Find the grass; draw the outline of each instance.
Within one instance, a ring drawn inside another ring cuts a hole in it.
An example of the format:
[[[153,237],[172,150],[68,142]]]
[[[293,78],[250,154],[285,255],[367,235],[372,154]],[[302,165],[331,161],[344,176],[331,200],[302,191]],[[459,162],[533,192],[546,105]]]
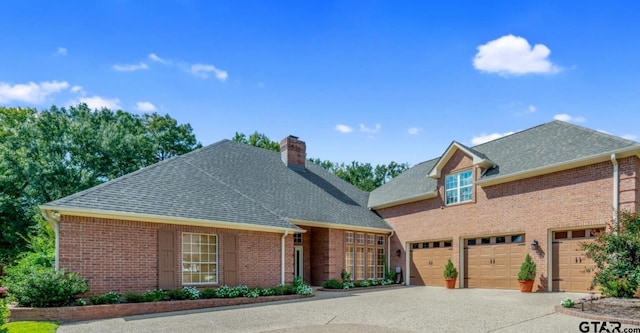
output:
[[[55,322],[33,321],[20,321],[7,323],[5,325],[9,333],[55,333],[59,325],[59,324]]]

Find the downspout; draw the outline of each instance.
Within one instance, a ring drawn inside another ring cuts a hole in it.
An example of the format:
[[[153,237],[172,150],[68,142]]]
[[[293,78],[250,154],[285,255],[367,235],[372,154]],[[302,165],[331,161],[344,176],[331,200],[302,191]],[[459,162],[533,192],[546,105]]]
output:
[[[391,231],[391,233],[388,237],[388,241],[387,243],[388,247],[387,252],[387,269],[389,270],[393,269],[391,267],[391,238],[394,236],[395,232],[396,231]],[[387,276],[387,272],[384,272],[384,276],[386,277]]]
[[[619,231],[619,223],[618,219],[619,203],[619,168],[615,153],[611,155],[611,160],[613,164],[613,218],[614,228],[613,232],[616,236]]]
[[[281,285],[285,285],[285,248],[286,248],[285,244],[286,244],[285,240],[288,235],[288,230],[285,230],[285,231],[281,239]]]
[[[47,220],[54,230],[55,236],[55,253],[54,266],[56,271],[59,271],[59,255],[60,251],[59,246],[59,217],[60,219],[59,213],[55,212],[45,211],[43,215],[44,215],[45,219]]]

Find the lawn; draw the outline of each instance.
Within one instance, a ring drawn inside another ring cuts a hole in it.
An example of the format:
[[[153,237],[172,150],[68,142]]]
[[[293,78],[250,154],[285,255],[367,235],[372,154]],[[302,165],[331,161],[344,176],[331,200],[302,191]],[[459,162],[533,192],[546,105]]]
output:
[[[54,322],[27,321],[26,321],[20,321],[16,322],[5,323],[5,327],[8,329],[8,333],[55,333],[59,325],[58,323]]]

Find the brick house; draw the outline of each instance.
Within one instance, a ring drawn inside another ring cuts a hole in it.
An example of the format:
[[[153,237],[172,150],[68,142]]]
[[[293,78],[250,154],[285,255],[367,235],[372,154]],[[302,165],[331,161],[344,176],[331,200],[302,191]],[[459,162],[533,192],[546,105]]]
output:
[[[450,257],[460,271],[458,287],[516,289],[516,274],[527,252],[538,263],[537,291],[586,291],[591,277],[583,270],[590,262],[579,249],[579,242],[588,241],[611,221],[617,208],[634,210],[639,202],[640,144],[575,125],[554,121],[470,148],[455,141],[437,158],[418,164],[371,193],[361,191],[306,160],[306,144],[291,135],[281,141],[281,154],[226,140],[156,164],[95,187],[41,206],[41,210],[56,231],[56,266],[88,278],[92,293],[141,291],[157,288],[170,289],[185,286],[210,287],[229,285],[271,286],[291,281],[296,275],[315,286],[330,278],[340,279],[341,270],[349,271],[355,280],[382,278],[387,267],[402,268],[406,284],[442,286],[444,264]]]
[[[56,267],[79,274],[89,280],[91,294],[98,294],[110,291],[137,292],[158,288],[173,289],[185,286],[210,287],[241,284],[266,287],[291,282],[294,276],[301,276],[309,283],[317,285],[330,278],[339,278],[343,269],[349,270],[358,279],[382,277],[391,228],[383,219],[367,208],[368,193],[356,188],[306,160],[306,144],[290,135],[282,141],[280,153],[225,140],[181,156],[175,157],[70,196],[42,205],[41,209],[56,232]],[[350,250],[351,255],[345,260],[345,250]]]
[[[590,289],[591,274],[584,271],[591,263],[581,250],[580,243],[588,241],[614,219],[617,209],[635,210],[639,202],[640,145],[635,142],[559,121],[554,121],[470,148],[453,141],[440,157],[418,164],[371,193],[368,206],[376,210],[393,228],[392,248],[398,255],[392,257],[391,265],[404,267],[407,276],[406,283],[420,285],[442,285],[442,273],[447,259],[451,258],[460,273],[458,282],[460,287],[517,289],[517,273],[526,253],[531,255],[538,267],[535,291],[586,291]]]

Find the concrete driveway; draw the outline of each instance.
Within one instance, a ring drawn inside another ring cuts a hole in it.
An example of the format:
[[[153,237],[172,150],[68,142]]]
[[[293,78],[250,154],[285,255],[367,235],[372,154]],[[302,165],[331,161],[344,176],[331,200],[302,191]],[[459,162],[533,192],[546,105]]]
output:
[[[318,291],[316,297],[300,300],[157,314],[60,325],[58,333],[88,332],[298,332],[463,332],[579,332],[579,325],[584,319],[558,314],[553,311],[553,306],[566,297],[579,298],[584,294],[554,293],[523,294],[517,291],[472,289],[461,289],[449,290],[438,287],[400,287],[388,289],[361,290],[344,293]]]

